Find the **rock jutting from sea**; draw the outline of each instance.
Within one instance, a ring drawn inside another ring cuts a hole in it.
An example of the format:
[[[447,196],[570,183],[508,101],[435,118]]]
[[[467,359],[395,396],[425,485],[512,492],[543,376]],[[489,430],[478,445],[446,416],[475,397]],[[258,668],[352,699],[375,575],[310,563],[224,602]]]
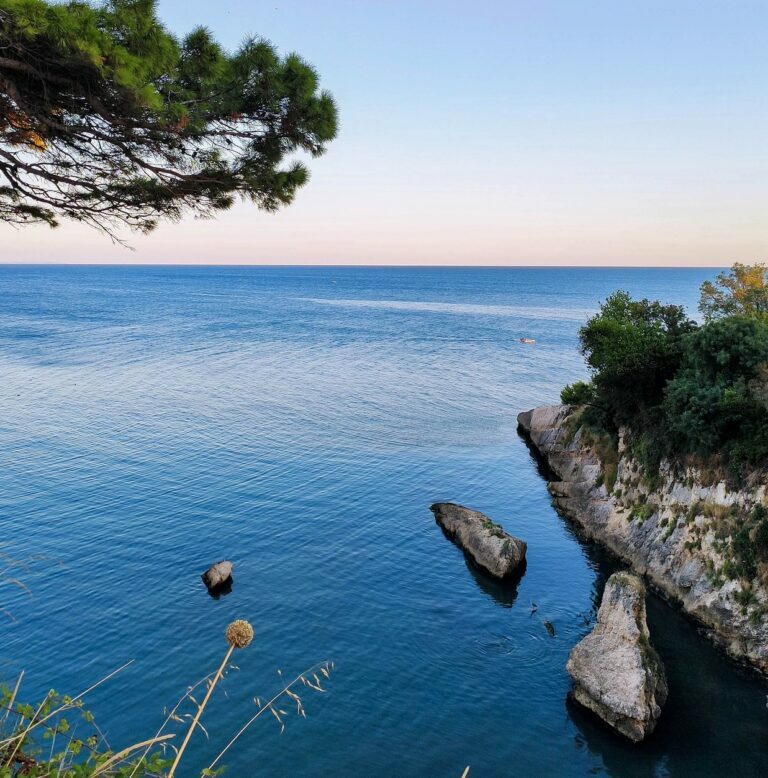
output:
[[[569,657],[566,668],[574,683],[572,695],[575,700],[595,713],[613,728],[633,741],[639,742],[652,732],[660,716],[668,691],[663,665],[651,644],[646,618],[645,599],[645,588],[642,581],[636,574],[619,571],[611,576],[606,584],[594,629],[575,646]]]
[[[750,533],[749,516],[764,505],[766,498],[765,479],[755,479],[737,490],[723,481],[713,483],[692,467],[676,469],[663,462],[659,472],[647,475],[628,450],[625,431],[620,434],[616,462],[604,463],[590,433],[578,422],[578,410],[566,405],[542,406],[518,415],[518,425],[533,450],[549,466],[548,487],[556,510],[579,526],[585,535],[607,547],[706,628],[709,635],[734,658],[741,659],[768,674],[768,589],[760,572],[749,581],[738,575],[731,534],[739,528]]]
[[[224,588],[232,579],[233,564],[227,560],[221,560],[214,564],[205,572],[200,576],[210,592],[215,592]]]
[[[471,558],[473,562],[496,578],[504,578],[509,576],[522,574],[525,568],[527,546],[525,542],[507,533],[483,513],[452,503],[434,503],[430,508],[438,524],[453,541]]]

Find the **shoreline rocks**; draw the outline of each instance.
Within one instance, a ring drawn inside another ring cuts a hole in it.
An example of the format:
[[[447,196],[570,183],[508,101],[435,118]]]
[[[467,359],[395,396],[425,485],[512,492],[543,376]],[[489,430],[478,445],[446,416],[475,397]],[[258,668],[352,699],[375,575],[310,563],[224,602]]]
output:
[[[227,560],[221,560],[210,567],[206,572],[201,575],[203,581],[210,592],[214,592],[222,590],[225,586],[231,582],[233,568],[233,564]]]
[[[527,543],[507,533],[483,513],[452,503],[434,503],[430,508],[435,517],[437,523],[444,531],[477,565],[490,574],[499,579],[514,575],[520,575],[525,570]]]
[[[600,543],[624,561],[694,620],[705,626],[708,636],[734,658],[745,661],[764,674],[768,674],[768,587],[756,578],[745,591],[746,584],[725,574],[732,549],[721,540],[722,515],[732,513],[747,514],[755,504],[768,501],[768,489],[763,478],[736,489],[722,482],[712,483],[691,466],[679,474],[665,462],[658,472],[647,474],[620,437],[616,461],[603,463],[593,436],[578,423],[577,410],[567,405],[541,406],[518,415],[519,430],[546,468],[542,471],[556,511],[576,524],[586,538]]]
[[[668,694],[665,672],[661,661],[651,645],[646,618],[645,599],[645,588],[639,576],[626,572],[612,574],[606,585],[595,628],[573,648],[569,657],[566,668],[574,683],[572,695],[575,700],[595,713],[610,726],[634,742],[639,742],[653,731],[659,718]]]

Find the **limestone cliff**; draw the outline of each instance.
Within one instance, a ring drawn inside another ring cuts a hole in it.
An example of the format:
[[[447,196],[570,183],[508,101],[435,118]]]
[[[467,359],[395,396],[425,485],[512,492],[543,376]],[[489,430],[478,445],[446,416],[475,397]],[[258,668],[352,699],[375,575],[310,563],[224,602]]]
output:
[[[768,591],[763,570],[749,581],[733,572],[731,531],[751,509],[766,502],[765,484],[757,484],[742,490],[729,489],[724,482],[708,484],[690,467],[682,476],[665,464],[650,480],[620,441],[614,481],[606,478],[605,463],[569,406],[543,406],[518,415],[518,424],[535,451],[543,458],[552,474],[548,486],[557,511],[580,526],[586,536],[606,546],[708,629],[709,634],[730,653],[768,674]]]

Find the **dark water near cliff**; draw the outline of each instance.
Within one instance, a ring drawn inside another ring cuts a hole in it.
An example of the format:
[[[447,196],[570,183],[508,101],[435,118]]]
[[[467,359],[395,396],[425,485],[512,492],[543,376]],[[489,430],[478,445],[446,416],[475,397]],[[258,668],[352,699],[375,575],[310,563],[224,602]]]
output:
[[[474,776],[607,774],[629,776],[765,775],[768,758],[767,687],[721,657],[682,616],[652,597],[649,606],[652,637],[669,670],[670,699],[657,733],[640,748],[624,742],[566,703],[568,651],[589,628],[612,560],[579,540],[551,508],[545,486],[515,428],[518,411],[556,399],[561,385],[585,374],[575,341],[577,328],[614,288],[690,305],[707,271],[468,269],[86,268],[1,267],[0,277],[0,549],[15,556],[45,555],[20,574],[32,593],[1,585],[2,603],[18,621],[0,617],[0,678],[10,679],[24,668],[26,692],[41,694],[51,686],[74,693],[129,658],[135,664],[93,695],[91,704],[116,747],[153,735],[165,707],[217,663],[225,648],[222,631],[231,618],[248,618],[256,628],[255,644],[235,657],[240,670],[228,677],[206,715],[210,740],[196,736],[187,766],[204,766],[253,711],[252,697],[278,688],[277,667],[290,674],[330,657],[338,665],[325,695],[306,694],[307,721],[290,716],[282,736],[272,720],[259,721],[226,759],[229,775],[459,776],[468,764]],[[530,543],[528,569],[517,590],[497,585],[471,569],[437,528],[427,507],[435,500],[456,500],[484,511]],[[225,556],[236,562],[234,590],[220,601],[209,598],[198,577],[207,564]],[[523,335],[539,340],[534,348],[516,342]]]

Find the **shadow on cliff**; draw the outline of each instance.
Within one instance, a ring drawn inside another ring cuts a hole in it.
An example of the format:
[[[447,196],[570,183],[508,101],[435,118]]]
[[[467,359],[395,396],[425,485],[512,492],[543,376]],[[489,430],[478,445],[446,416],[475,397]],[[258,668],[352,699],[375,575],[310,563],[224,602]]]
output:
[[[593,622],[601,601],[606,582],[611,575],[618,570],[629,569],[629,566],[600,544],[586,535],[577,524],[561,514],[550,497],[550,503],[554,511],[560,519],[568,535],[574,539],[580,547],[590,568],[594,573],[595,577],[592,588],[591,601]],[[561,480],[548,463],[546,459],[536,448],[523,428],[518,426],[518,435],[525,445],[540,477],[545,484]]]

